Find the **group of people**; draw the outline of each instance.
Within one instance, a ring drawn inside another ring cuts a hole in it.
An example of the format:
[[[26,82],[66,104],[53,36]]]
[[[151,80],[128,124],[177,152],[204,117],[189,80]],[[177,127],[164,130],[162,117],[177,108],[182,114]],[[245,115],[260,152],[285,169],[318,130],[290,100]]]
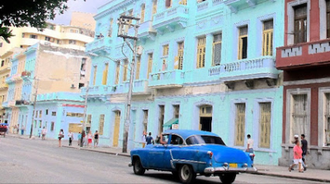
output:
[[[143,130],[142,141],[142,146],[144,149],[145,145],[154,144],[154,140],[150,131],[147,137],[147,133],[144,131]]]
[[[19,130],[21,130],[21,135],[24,135],[25,127],[23,124],[21,127],[21,129],[19,129],[19,124],[15,125],[14,126],[14,132],[16,129],[16,134],[19,134]]]
[[[85,144],[86,142],[86,135],[85,131],[79,132],[78,135],[78,141],[77,139],[78,146],[82,146],[81,147],[85,145],[90,148],[94,139],[94,147],[97,147],[99,142],[99,134],[97,130],[96,130],[93,136],[90,130],[87,135],[87,145]],[[63,129],[61,129],[58,136],[59,143],[59,147],[61,147],[61,141],[64,137],[64,133]],[[72,146],[72,142],[74,138],[74,134],[71,132],[68,133],[69,146]]]
[[[290,165],[288,170],[291,172],[296,165],[298,165],[298,171],[302,173],[303,172],[305,171],[307,167],[306,163],[306,159],[308,143],[306,139],[304,134],[301,134],[301,141],[299,141],[299,136],[297,135],[294,136],[294,141],[295,145],[293,148],[293,164]]]

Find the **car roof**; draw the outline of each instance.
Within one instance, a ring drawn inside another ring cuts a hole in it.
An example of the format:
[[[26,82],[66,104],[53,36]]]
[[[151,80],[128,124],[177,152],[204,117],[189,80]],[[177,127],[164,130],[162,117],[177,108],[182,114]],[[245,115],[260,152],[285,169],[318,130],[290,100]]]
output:
[[[179,135],[184,139],[188,138],[189,136],[196,135],[204,135],[215,136],[220,137],[216,134],[211,132],[196,130],[180,130],[177,129],[173,130],[167,130],[163,132],[166,133],[173,134],[177,134]]]

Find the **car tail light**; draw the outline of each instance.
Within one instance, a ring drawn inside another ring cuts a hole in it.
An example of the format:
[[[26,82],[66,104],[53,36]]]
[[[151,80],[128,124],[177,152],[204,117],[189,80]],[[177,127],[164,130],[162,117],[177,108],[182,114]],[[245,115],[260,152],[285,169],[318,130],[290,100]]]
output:
[[[255,154],[254,153],[250,153],[250,157],[255,157]]]
[[[211,159],[213,156],[213,152],[212,151],[208,151],[207,153]]]

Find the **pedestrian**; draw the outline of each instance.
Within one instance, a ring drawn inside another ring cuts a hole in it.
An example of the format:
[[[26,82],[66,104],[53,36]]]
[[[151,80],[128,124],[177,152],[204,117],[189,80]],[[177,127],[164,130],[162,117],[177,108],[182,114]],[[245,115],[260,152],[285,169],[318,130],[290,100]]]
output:
[[[16,129],[16,134],[19,134],[19,124],[17,124]]]
[[[85,130],[82,131],[81,140],[80,147],[83,147],[85,143],[85,139],[86,135]]]
[[[80,131],[78,134],[78,142],[77,140],[78,146],[80,146],[82,136]]]
[[[290,173],[291,171],[295,165],[298,165],[298,169],[301,173],[303,172],[302,163],[302,150],[300,146],[299,140],[297,138],[295,141],[295,145],[293,149],[294,164],[293,162],[293,164],[289,166],[288,170],[289,170]]]
[[[70,131],[68,134],[69,142],[69,146],[73,145],[72,144],[73,137],[73,133]]]
[[[149,134],[146,138],[146,143],[147,145],[152,144],[154,144],[154,141],[152,135],[151,137],[151,132],[149,132]]]
[[[14,125],[14,134],[16,132],[17,135],[19,132],[18,125]]]
[[[93,137],[92,136],[91,131],[89,131],[87,136],[88,142],[87,146],[90,147],[91,147]]]
[[[99,143],[98,139],[99,141],[99,134],[97,130],[96,130],[94,134],[94,147],[97,147],[98,145],[98,141]]]
[[[246,152],[253,153],[253,143],[254,143],[253,139],[252,139],[250,134],[248,134],[247,137],[247,147]]]
[[[305,140],[305,135],[303,134],[301,134],[301,141],[302,157],[302,161],[304,162],[302,162],[304,169],[305,172],[307,168],[306,162],[306,158],[308,146],[308,143],[306,139]]]
[[[47,128],[46,130],[45,125],[42,130],[42,140],[46,140],[45,139],[47,132]]]
[[[61,129],[58,136],[59,142],[59,147],[61,147],[61,139],[64,138],[64,133],[63,129]]]
[[[24,135],[25,127],[22,123],[21,131],[21,135]],[[17,131],[17,133],[18,133],[18,132]]]
[[[147,132],[143,131],[142,140],[142,148],[144,148],[146,143],[146,133]]]
[[[39,127],[38,132],[38,136],[40,139],[42,132],[42,131],[41,127]]]

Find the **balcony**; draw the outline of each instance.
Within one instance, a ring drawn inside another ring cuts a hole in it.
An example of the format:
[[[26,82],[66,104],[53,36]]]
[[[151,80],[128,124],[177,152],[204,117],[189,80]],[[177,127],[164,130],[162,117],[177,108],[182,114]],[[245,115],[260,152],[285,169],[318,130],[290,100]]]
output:
[[[93,39],[95,40],[91,42],[87,44],[86,43],[86,47],[85,51],[87,52],[90,52],[98,54],[106,54],[110,53],[111,49],[110,45],[111,45],[113,39],[110,37],[101,37],[103,38],[99,38]]]
[[[239,61],[233,63],[223,64],[209,69],[209,76],[211,77],[215,76],[219,76],[220,81],[224,82],[226,84],[237,81],[250,81],[254,79],[267,79],[266,81],[269,86],[274,85],[274,80],[278,79],[278,71],[275,67],[275,61],[273,57],[269,56],[264,56],[259,58],[239,60]]]
[[[108,86],[102,85],[98,86],[93,86],[89,87],[88,92],[88,98],[101,100],[104,101],[106,100],[106,95],[110,94],[111,90],[112,89]],[[87,92],[87,88],[86,87],[82,87],[84,88],[81,88],[81,97],[85,98]]]
[[[149,87],[152,88],[175,88],[182,87],[184,82],[184,77],[185,72],[181,70],[173,70],[171,71],[161,71],[156,73],[150,74],[149,83]]]
[[[326,40],[322,40],[310,42],[287,46],[277,48],[276,55],[277,55],[276,60],[276,67],[283,70],[290,69],[307,67],[311,66],[315,66],[328,65],[330,64],[330,39],[324,39]]]
[[[264,0],[223,0],[225,5],[227,5],[229,9],[230,9],[232,13],[237,13],[239,9],[242,9],[248,6],[248,7],[255,8],[256,5],[261,4],[259,3],[266,1]],[[267,0],[270,2],[274,2],[277,0]],[[212,0],[215,1],[217,0]]]
[[[157,31],[158,32],[161,34],[163,33],[165,29],[167,29],[172,32],[174,31],[178,24],[181,28],[185,28],[187,25],[187,24],[189,17],[189,10],[187,6],[183,5],[178,5],[178,6],[171,8],[165,10],[165,11],[158,13],[155,16],[154,14],[153,26]]]
[[[150,94],[150,91],[148,87],[148,80],[137,80],[133,82],[132,96],[133,95],[141,95]],[[118,84],[112,87],[112,91],[111,94],[117,94],[124,93],[128,93],[129,89],[129,82],[127,81],[123,82],[125,83]]]
[[[60,92],[59,92],[55,93],[53,93],[41,94],[37,95],[37,101],[54,101],[61,100],[70,101],[83,102],[84,100],[85,99],[81,98],[79,93]]]
[[[155,29],[152,26],[152,22],[153,24],[152,20],[147,20],[149,21],[146,21],[138,25],[140,26],[138,30],[138,37],[139,39],[144,41],[149,38],[149,39],[154,40],[157,33]],[[135,31],[134,33],[134,28],[130,28],[128,34],[129,35],[134,35]]]

